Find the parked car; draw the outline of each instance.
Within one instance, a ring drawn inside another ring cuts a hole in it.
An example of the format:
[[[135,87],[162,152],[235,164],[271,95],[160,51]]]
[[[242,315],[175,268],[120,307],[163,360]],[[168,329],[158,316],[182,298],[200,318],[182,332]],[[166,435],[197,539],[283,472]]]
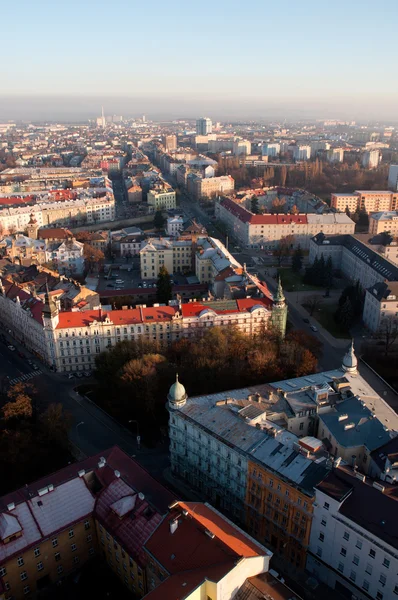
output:
[[[8,349],[11,351],[15,351],[15,347],[12,345],[8,345]]]
[[[309,324],[310,322],[308,318],[304,318],[303,321],[304,323]]]
[[[318,330],[316,326],[313,325],[310,327],[312,331],[317,332]]]
[[[68,376],[69,379],[73,379],[74,378],[74,374],[73,373],[69,373]]]
[[[33,369],[35,370],[39,370],[39,369],[38,365],[34,364],[33,365]]]

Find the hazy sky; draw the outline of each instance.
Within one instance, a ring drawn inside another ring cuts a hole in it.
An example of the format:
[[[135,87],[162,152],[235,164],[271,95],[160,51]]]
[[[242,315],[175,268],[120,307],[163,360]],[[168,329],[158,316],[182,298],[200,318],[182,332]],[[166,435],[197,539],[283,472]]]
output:
[[[107,112],[138,113],[179,116],[190,116],[200,112],[243,116],[294,112],[306,116],[344,116],[398,120],[398,94],[396,26],[398,14],[398,0],[285,0],[281,2],[228,0],[206,3],[170,0],[153,0],[149,2],[130,0],[107,2],[87,0],[69,0],[65,2],[20,0],[2,7],[2,42],[3,54],[0,83],[0,118],[75,116],[94,116],[104,103]]]

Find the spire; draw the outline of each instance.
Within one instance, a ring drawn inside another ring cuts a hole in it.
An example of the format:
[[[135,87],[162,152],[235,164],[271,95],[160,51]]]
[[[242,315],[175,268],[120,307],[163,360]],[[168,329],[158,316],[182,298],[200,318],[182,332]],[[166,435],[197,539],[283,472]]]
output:
[[[58,315],[58,308],[56,303],[52,297],[50,295],[48,287],[48,282],[46,282],[45,302],[42,311],[43,316],[48,318],[52,318]]]
[[[274,296],[274,301],[277,302],[285,302],[285,298],[281,282],[281,280],[280,275],[278,279],[278,284],[276,292]]]

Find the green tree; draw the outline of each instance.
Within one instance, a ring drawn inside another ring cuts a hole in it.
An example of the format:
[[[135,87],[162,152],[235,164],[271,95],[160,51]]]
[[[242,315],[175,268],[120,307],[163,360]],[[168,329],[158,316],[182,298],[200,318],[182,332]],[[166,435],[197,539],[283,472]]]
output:
[[[159,303],[168,304],[169,300],[171,300],[172,296],[172,284],[170,280],[170,276],[165,266],[164,265],[159,269],[159,273],[157,283],[157,299]]]
[[[161,230],[164,229],[165,223],[165,219],[161,211],[156,211],[154,217],[154,226],[157,230]]]
[[[300,246],[298,246],[298,247],[294,252],[292,260],[292,268],[294,272],[300,272],[302,268],[303,258],[303,253]]]
[[[254,214],[259,214],[259,203],[258,199],[256,195],[253,195],[251,199],[251,212]]]
[[[325,267],[323,278],[323,283],[326,289],[326,295],[329,296],[330,289],[333,287],[333,264],[331,256],[329,256],[326,262]]]
[[[343,329],[348,330],[353,323],[354,314],[354,310],[349,297],[346,297],[344,303],[340,306],[338,308],[335,314],[335,320]]]

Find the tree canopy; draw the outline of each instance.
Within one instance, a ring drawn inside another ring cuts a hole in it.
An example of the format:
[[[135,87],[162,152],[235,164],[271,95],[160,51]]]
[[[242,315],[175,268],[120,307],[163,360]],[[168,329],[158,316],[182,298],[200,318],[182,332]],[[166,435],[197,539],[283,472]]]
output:
[[[158,276],[157,285],[157,299],[159,303],[168,304],[169,300],[171,300],[172,296],[172,284],[169,273],[164,265],[160,267]]]

